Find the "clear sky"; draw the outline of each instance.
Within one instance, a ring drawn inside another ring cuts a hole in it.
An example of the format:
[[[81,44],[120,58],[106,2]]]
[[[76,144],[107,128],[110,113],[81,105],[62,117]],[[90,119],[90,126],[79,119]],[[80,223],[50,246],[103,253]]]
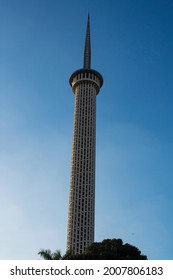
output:
[[[92,68],[97,70],[104,76],[104,84],[97,98],[96,216],[95,233],[95,241],[101,241],[106,238],[120,238],[125,242],[136,246],[151,259],[173,259],[173,128],[173,0],[167,0],[45,0],[0,0],[0,170],[0,259],[39,259],[38,252],[41,248],[54,250],[59,249],[65,254],[72,140],[74,97],[68,81],[72,72],[82,67],[84,43],[88,10],[90,12],[91,26]]]

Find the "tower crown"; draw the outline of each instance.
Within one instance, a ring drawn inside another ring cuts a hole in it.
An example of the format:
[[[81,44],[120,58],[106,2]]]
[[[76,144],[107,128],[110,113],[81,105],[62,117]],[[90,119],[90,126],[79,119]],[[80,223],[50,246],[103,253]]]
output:
[[[72,73],[72,74],[69,80],[70,84],[72,87],[74,93],[75,93],[77,86],[82,83],[85,82],[92,84],[96,89],[97,95],[99,92],[99,91],[103,84],[103,78],[101,74],[97,71],[93,69],[91,69],[91,51],[90,32],[90,17],[88,13],[87,27],[86,32],[85,42],[84,51],[83,68],[79,69]]]

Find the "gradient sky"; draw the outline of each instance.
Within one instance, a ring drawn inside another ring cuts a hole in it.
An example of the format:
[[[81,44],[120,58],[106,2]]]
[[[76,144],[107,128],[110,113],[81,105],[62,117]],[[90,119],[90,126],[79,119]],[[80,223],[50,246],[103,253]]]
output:
[[[120,238],[125,242],[136,246],[151,259],[173,259],[173,129],[173,0],[167,0],[44,0],[0,0],[0,170],[0,259],[39,259],[38,252],[41,248],[54,250],[59,249],[65,254],[66,239],[73,121],[74,97],[68,81],[72,72],[82,67],[84,43],[88,10],[90,12],[91,24],[92,66],[104,76],[104,84],[97,98],[96,214],[95,241],[101,241],[106,238]]]

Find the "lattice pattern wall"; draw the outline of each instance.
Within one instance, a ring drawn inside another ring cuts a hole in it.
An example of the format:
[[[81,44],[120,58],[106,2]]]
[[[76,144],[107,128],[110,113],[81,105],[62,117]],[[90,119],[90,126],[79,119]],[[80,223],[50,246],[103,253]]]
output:
[[[96,95],[98,94],[102,81],[98,72],[90,70],[87,71],[83,69],[75,72],[71,77],[70,82],[75,95],[74,124],[73,136],[72,159],[71,172],[69,205],[68,222],[67,245],[67,251],[70,251],[74,254],[83,252],[86,247],[94,241],[95,196],[95,157],[96,135]]]

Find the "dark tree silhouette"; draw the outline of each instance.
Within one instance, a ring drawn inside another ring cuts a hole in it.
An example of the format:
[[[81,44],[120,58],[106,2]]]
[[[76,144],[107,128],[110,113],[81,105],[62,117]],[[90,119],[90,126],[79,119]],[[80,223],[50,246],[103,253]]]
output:
[[[63,256],[61,254],[59,250],[56,250],[53,254],[50,249],[46,250],[43,249],[38,253],[43,259],[48,260],[101,260],[147,260],[147,256],[140,253],[142,252],[138,249],[138,248],[127,243],[123,244],[123,241],[120,239],[106,239],[101,242],[95,242],[93,243],[85,249],[84,253],[74,255],[69,252]]]
[[[63,257],[63,259],[76,260],[147,260],[147,256],[143,255],[139,249],[138,248],[127,243],[123,245],[123,241],[120,239],[106,239],[101,242],[96,242],[87,247],[84,253],[75,255],[69,254],[71,253],[67,254]]]

